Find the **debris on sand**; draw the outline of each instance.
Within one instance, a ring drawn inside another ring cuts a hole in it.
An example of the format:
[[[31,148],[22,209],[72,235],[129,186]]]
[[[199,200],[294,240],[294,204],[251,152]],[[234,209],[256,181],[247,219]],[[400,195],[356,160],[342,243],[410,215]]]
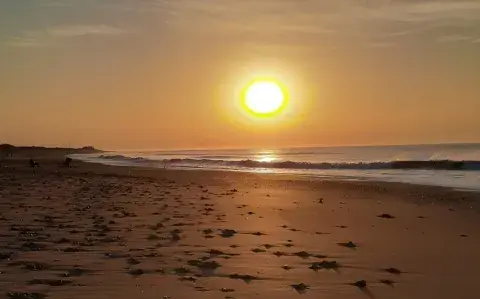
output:
[[[214,249],[209,249],[211,250],[207,251],[208,254],[213,255],[226,255],[228,254],[220,250]]]
[[[159,240],[160,238],[158,235],[154,234],[149,234],[147,238],[149,240]]]
[[[360,288],[366,288],[367,286],[367,282],[364,280],[360,280],[358,281],[357,281],[353,283],[352,284],[352,285],[357,287]]]
[[[309,286],[303,283],[299,283],[301,284],[294,284],[290,286],[295,289],[295,290],[300,292],[305,291],[310,288],[309,287]]]
[[[140,263],[140,261],[133,257],[131,257],[127,259],[127,263],[133,265],[141,264]]]
[[[181,267],[173,269],[173,272],[176,274],[181,275],[186,274],[191,272],[190,270],[184,267]]]
[[[325,261],[318,262],[314,262],[309,268],[316,271],[322,269],[330,270],[333,269],[338,269],[340,266],[338,262],[336,261],[329,261],[323,260]]]
[[[145,274],[145,272],[141,269],[133,269],[127,272],[129,273],[129,274],[133,276],[139,276]]]
[[[187,262],[190,266],[193,266],[202,269],[216,269],[222,266],[217,262],[215,261],[205,261],[195,260],[191,260]]]
[[[231,229],[223,229],[221,232],[220,236],[225,238],[229,238],[234,236],[237,232],[235,230]]]
[[[82,276],[86,271],[82,269],[78,268],[75,268],[67,270],[67,272],[61,274],[62,277],[73,277]]]
[[[9,259],[10,259],[10,257],[14,254],[11,252],[1,252],[0,255],[0,260]]]
[[[47,264],[38,262],[35,262],[24,261],[20,262],[16,262],[8,264],[8,266],[18,266],[20,265],[25,269],[32,271],[40,271],[49,269],[51,266]]]
[[[72,283],[73,282],[69,280],[65,280],[59,279],[61,280],[47,279],[35,279],[28,281],[28,283],[26,284],[33,285],[40,285],[59,286],[63,286],[68,285]]]
[[[46,295],[41,293],[31,292],[9,292],[8,291],[7,296],[9,299],[42,299],[46,298]]]
[[[381,282],[379,283],[385,284],[391,286],[393,286],[395,282],[391,280],[387,279],[383,279],[379,281]]]
[[[310,257],[311,255],[311,254],[305,251],[302,251],[298,252],[292,254],[294,255],[302,258],[306,258],[305,259]]]
[[[197,279],[193,277],[189,277],[185,276],[186,277],[180,277],[179,280],[182,281],[196,282]]]
[[[173,241],[179,241],[181,238],[179,233],[171,232],[171,236]]]
[[[277,251],[272,254],[278,257],[283,256],[287,256],[288,254],[284,252]]]
[[[259,248],[255,248],[251,250],[253,251],[251,252],[258,253],[262,253],[267,251],[264,249]]]
[[[255,232],[250,234],[257,236],[263,236],[267,234],[260,232]]]
[[[394,219],[395,217],[390,214],[384,213],[382,214],[377,216],[377,217],[387,219]]]
[[[115,259],[120,258],[125,258],[130,256],[128,254],[118,253],[105,253],[105,256],[109,258]]]
[[[23,244],[22,245],[19,249],[22,251],[40,251],[45,250],[46,246],[45,245],[32,242],[27,242]]]
[[[398,270],[400,269],[394,268],[387,268],[382,270],[391,274],[395,274],[398,275],[402,274],[402,271]]]
[[[348,242],[344,243],[336,243],[340,246],[345,247],[352,249],[356,248],[359,246],[357,245],[351,241]]]
[[[228,276],[230,277],[228,278],[233,279],[237,279],[242,280],[248,283],[249,282],[254,280],[258,280],[260,278],[250,275],[232,274]]]

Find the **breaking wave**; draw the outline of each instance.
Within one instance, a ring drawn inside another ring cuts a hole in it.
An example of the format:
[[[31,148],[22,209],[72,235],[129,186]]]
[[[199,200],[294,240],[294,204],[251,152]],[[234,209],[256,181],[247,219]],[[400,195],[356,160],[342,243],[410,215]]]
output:
[[[137,164],[154,164],[172,167],[193,167],[197,168],[220,167],[245,168],[259,168],[311,170],[327,170],[331,169],[360,170],[379,170],[388,169],[411,170],[415,169],[420,170],[440,170],[473,171],[480,171],[480,161],[431,160],[415,160],[375,162],[341,163],[332,163],[328,162],[320,163],[285,161],[275,161],[269,162],[253,160],[237,160],[207,159],[181,158],[160,160],[143,157],[131,157],[120,155],[101,155],[97,159],[114,160],[118,162]]]

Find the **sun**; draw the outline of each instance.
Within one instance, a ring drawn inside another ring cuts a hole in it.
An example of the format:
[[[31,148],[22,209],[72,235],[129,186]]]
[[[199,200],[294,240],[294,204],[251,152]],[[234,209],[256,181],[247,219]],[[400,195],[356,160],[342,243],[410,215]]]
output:
[[[257,115],[264,116],[271,115],[275,114],[281,110],[285,104],[285,94],[279,84],[273,81],[255,81],[247,86],[243,98],[244,104],[248,110]]]

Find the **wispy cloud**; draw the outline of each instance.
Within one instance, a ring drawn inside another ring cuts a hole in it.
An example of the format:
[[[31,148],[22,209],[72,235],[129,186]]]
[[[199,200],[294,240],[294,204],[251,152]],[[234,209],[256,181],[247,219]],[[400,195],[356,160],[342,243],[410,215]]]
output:
[[[18,36],[10,38],[7,42],[7,45],[13,47],[33,47],[44,46],[56,39],[65,38],[72,38],[90,35],[105,36],[118,36],[126,33],[129,31],[116,27],[110,26],[103,24],[98,25],[72,25],[51,27],[41,30],[32,30],[24,31]]]
[[[39,41],[34,37],[23,36],[21,37],[14,37],[10,39],[6,42],[6,45],[12,47],[40,47],[45,45]]]
[[[464,41],[475,43],[478,39],[477,37],[462,35],[444,35],[446,36],[441,36],[436,39],[437,42],[442,43],[461,42],[466,42]]]
[[[425,22],[445,20],[480,20],[480,1],[476,0],[468,1],[434,1],[412,2],[397,2],[396,4],[390,3],[376,7],[356,6],[356,10],[360,12],[359,17],[369,19],[378,19],[403,22]]]
[[[49,28],[45,31],[50,35],[56,37],[74,37],[88,35],[120,35],[126,33],[127,31],[119,28],[105,25],[82,25],[64,26]]]
[[[387,48],[394,47],[397,45],[393,42],[370,42],[369,45],[370,47],[375,48]]]

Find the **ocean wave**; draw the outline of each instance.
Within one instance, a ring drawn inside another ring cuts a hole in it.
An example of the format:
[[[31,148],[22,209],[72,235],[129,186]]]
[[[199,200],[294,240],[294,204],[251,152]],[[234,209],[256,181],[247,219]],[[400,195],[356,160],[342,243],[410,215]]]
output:
[[[409,170],[435,170],[480,171],[480,161],[430,160],[414,160],[396,161],[374,162],[342,163],[333,163],[327,162],[317,163],[305,162],[283,161],[274,161],[270,162],[251,160],[244,160],[236,161],[217,159],[210,159],[180,158],[160,160],[141,157],[131,157],[120,155],[102,155],[97,158],[102,159],[134,163],[146,163],[166,165],[170,166],[203,168],[214,167],[249,168],[297,169],[300,170],[330,170],[334,169],[345,170],[386,170],[390,169]]]
[[[145,163],[149,163],[154,161],[152,160],[147,158],[139,157],[131,157],[120,155],[101,155],[97,157],[98,159],[113,160],[125,162],[130,162]]]

